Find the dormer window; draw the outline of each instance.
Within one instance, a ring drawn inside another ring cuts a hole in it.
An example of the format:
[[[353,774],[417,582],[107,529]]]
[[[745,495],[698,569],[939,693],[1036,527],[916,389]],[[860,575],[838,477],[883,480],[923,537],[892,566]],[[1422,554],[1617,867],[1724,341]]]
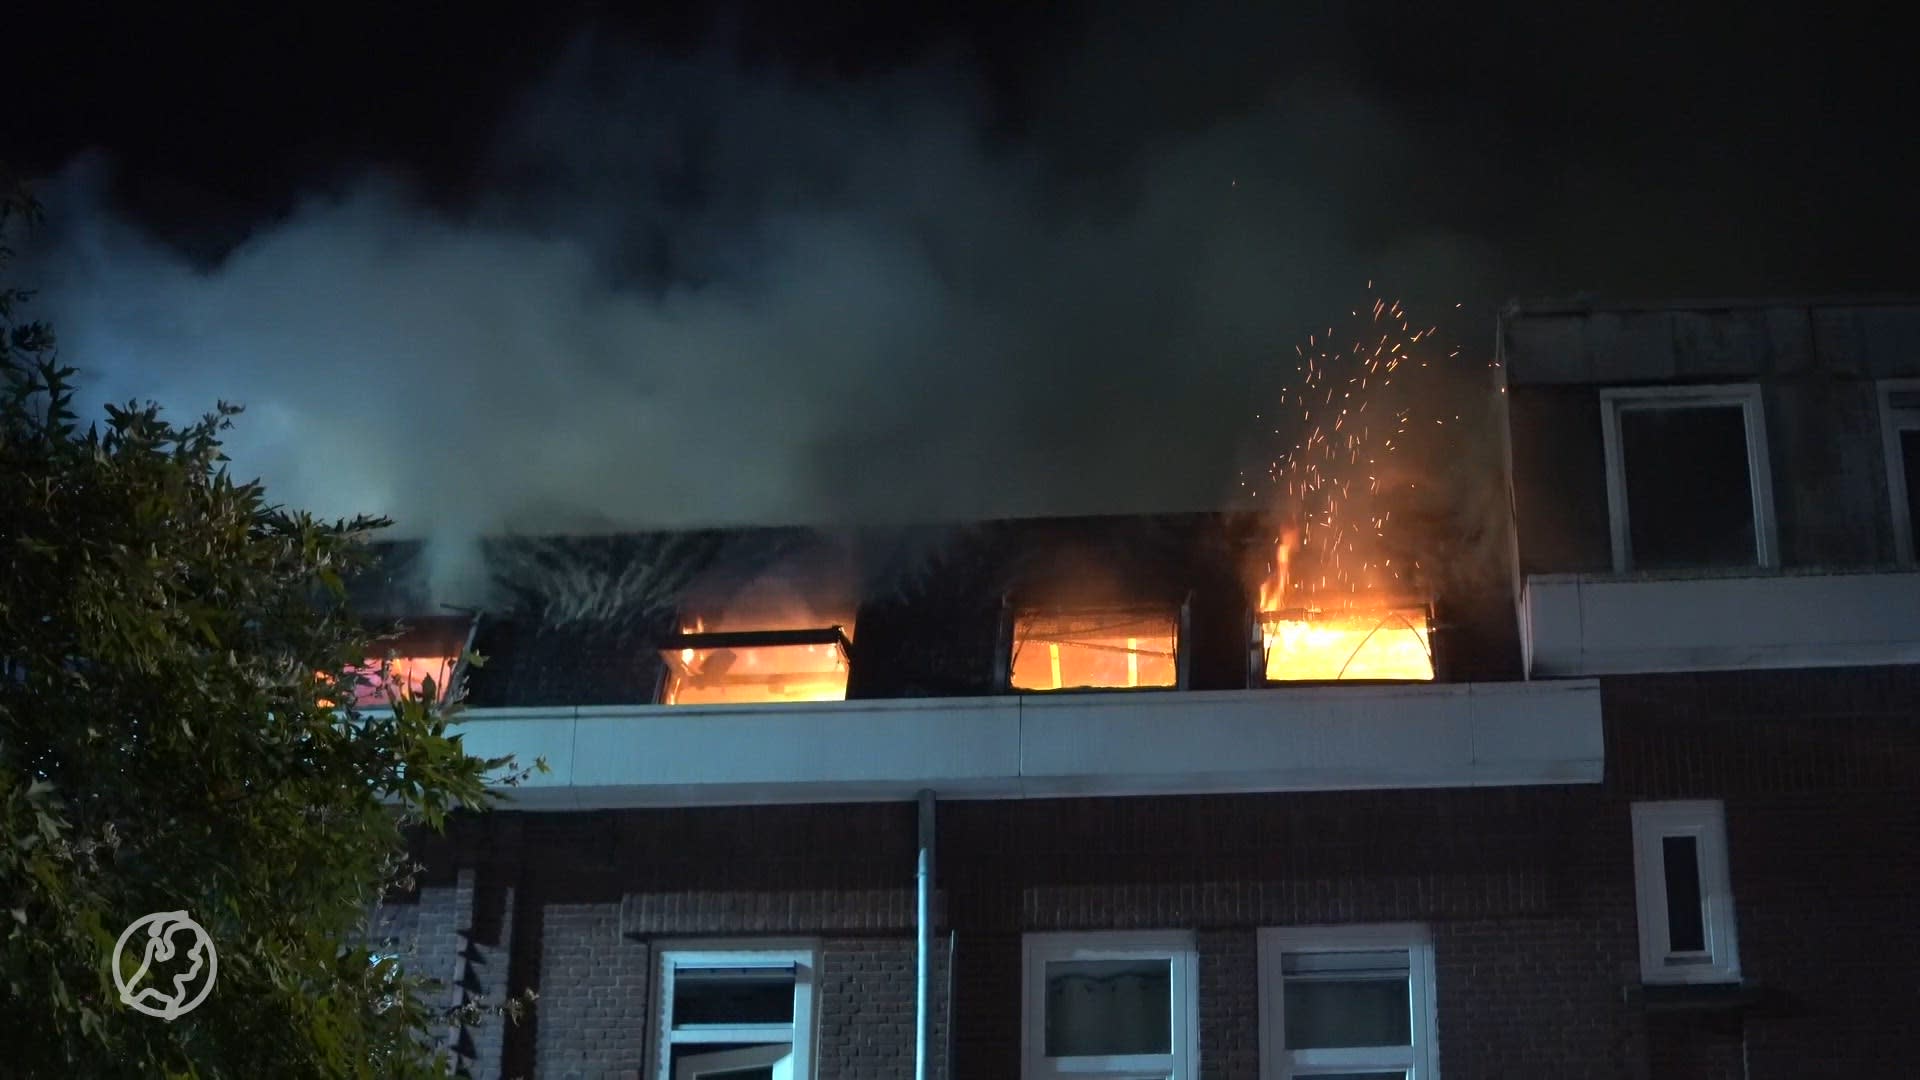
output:
[[[1179,608],[1171,607],[1096,608],[1034,607],[1014,613],[1009,673],[1012,689],[1024,691],[1173,688],[1180,684],[1179,646],[1181,621]]]

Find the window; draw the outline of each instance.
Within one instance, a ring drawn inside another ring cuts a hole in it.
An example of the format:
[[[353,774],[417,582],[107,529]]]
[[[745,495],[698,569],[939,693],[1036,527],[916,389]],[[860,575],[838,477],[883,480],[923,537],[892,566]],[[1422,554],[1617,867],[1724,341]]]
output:
[[[850,642],[840,625],[809,629],[708,632],[699,629],[671,636],[662,642],[661,655],[667,668],[660,701],[669,705],[766,703],[845,700],[848,677]]]
[[[1260,612],[1256,627],[1261,675],[1266,682],[1353,680],[1432,681],[1434,668],[1428,611],[1423,607],[1374,605],[1332,611]]]
[[[1896,380],[1881,385],[1881,408],[1889,491],[1891,497],[1896,557],[1903,562],[1913,562],[1920,558],[1920,380]]]
[[[1173,608],[1123,609],[1030,609],[1019,612],[1014,619],[1009,673],[1011,686],[1018,690],[1173,688],[1180,684],[1179,645],[1180,612]]]
[[[476,624],[471,615],[409,617],[401,630],[377,640],[378,653],[348,671],[354,677],[353,705],[362,710],[387,708],[392,698],[405,694],[422,695],[429,677],[433,682],[436,697],[444,699],[462,670],[461,655],[470,647]]]
[[[1435,1080],[1438,1074],[1435,1034],[1432,948],[1425,928],[1414,924],[1262,929],[1258,938],[1263,1076],[1271,1080],[1312,1076],[1329,1080]]]
[[[1703,983],[1739,981],[1740,975],[1725,843],[1723,806],[1716,801],[1634,803],[1632,811],[1642,976],[1646,983]]]
[[[1197,1079],[1196,979],[1197,959],[1191,933],[1098,932],[1030,935],[1025,940],[1023,1075],[1028,1080],[1067,1076],[1191,1079]]]
[[[724,950],[668,948],[661,953],[658,998],[661,1006],[655,1080],[800,1080],[811,1075],[813,955],[811,948]]]
[[[1619,389],[1602,391],[1604,437],[1614,570],[1778,565],[1764,415],[1758,386],[1732,386]]]

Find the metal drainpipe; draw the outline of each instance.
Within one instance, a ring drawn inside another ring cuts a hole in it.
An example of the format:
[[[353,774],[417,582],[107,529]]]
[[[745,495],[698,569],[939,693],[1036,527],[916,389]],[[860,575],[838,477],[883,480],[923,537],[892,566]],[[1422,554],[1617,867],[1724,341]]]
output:
[[[917,927],[915,1080],[928,1080],[931,1072],[931,988],[932,908],[935,840],[934,791],[924,788],[918,795]]]

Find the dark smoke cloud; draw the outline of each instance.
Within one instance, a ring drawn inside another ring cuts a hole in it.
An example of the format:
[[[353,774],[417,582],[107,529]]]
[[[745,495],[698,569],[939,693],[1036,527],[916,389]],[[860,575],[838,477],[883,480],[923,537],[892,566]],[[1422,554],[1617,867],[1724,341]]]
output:
[[[592,38],[578,42],[508,118],[470,199],[432,206],[394,176],[371,170],[304,201],[210,265],[192,262],[112,212],[102,192],[110,161],[78,161],[41,191],[53,215],[22,277],[43,287],[42,309],[101,399],[149,398],[194,414],[223,398],[246,405],[229,447],[239,472],[263,474],[275,498],[329,515],[382,512],[447,556],[474,550],[478,535],[719,524],[902,521],[1220,507],[1236,486],[1235,452],[1254,410],[1258,371],[1381,279],[1437,318],[1483,279],[1484,251],[1447,230],[1368,231],[1369,199],[1406,171],[1432,167],[1424,141],[1367,98],[1323,77],[1282,81],[1203,124],[1167,129],[1107,155],[1094,128],[1078,149],[993,134],[983,96],[958,63],[832,81],[737,65],[720,51],[675,59]],[[1100,112],[1085,101],[1035,119],[1039,129]],[[435,572],[446,596],[471,567],[442,556]]]

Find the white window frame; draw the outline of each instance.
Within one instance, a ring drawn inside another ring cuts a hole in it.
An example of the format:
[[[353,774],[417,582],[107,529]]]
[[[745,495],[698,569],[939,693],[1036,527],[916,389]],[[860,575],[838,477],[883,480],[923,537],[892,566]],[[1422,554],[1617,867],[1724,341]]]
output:
[[[1739,982],[1740,972],[1733,900],[1727,856],[1723,804],[1716,800],[1637,802],[1631,808],[1635,858],[1636,888],[1642,979],[1647,984],[1701,984]],[[1693,837],[1699,874],[1705,950],[1680,954],[1672,949],[1667,914],[1667,888],[1662,840],[1676,836]]]
[[[1776,568],[1779,552],[1763,399],[1758,383],[1700,386],[1615,388],[1602,390],[1603,434],[1613,564],[1615,573],[1627,573],[1633,566],[1620,413],[1628,409],[1678,409],[1737,406],[1741,408],[1744,421],[1757,568]]]
[[[1895,395],[1920,394],[1920,379],[1890,379],[1879,382],[1878,395],[1896,558],[1900,563],[1911,564],[1920,559],[1916,551],[1916,538],[1912,535],[1908,501],[1912,486],[1920,482],[1920,477],[1906,477],[1899,441],[1900,431],[1920,430],[1920,405],[1898,407],[1894,403]]]
[[[1366,924],[1268,928],[1257,931],[1260,1023],[1259,1029],[1262,1080],[1275,1080],[1370,1071],[1405,1070],[1410,1080],[1438,1080],[1437,1017],[1433,950],[1429,930],[1422,924]],[[1374,951],[1407,951],[1409,968],[1411,1046],[1397,1047],[1290,1050],[1285,1047],[1285,1001],[1282,957],[1289,953]]]
[[[1086,932],[1027,934],[1023,940],[1023,976],[1022,1075],[1025,1080],[1046,1080],[1063,1077],[1167,1077],[1173,1080],[1199,1080],[1199,1060],[1197,1015],[1198,957],[1192,931],[1096,931]],[[1051,961],[1139,960],[1168,959],[1171,972],[1171,1041],[1169,1053],[1051,1058],[1045,1055],[1046,964]]]
[[[670,1055],[674,1046],[693,1044],[790,1043],[793,1080],[805,1080],[813,1076],[813,1054],[817,1017],[814,1007],[814,988],[817,970],[817,946],[811,942],[784,941],[761,943],[724,942],[720,943],[690,942],[662,945],[656,952],[654,1017],[656,1032],[652,1074],[656,1080],[677,1080]],[[677,971],[689,968],[755,968],[794,970],[794,1003],[792,1024],[742,1025],[701,1025],[675,1030],[672,1019],[674,982]],[[752,1063],[744,1059],[731,1067],[743,1067]]]

